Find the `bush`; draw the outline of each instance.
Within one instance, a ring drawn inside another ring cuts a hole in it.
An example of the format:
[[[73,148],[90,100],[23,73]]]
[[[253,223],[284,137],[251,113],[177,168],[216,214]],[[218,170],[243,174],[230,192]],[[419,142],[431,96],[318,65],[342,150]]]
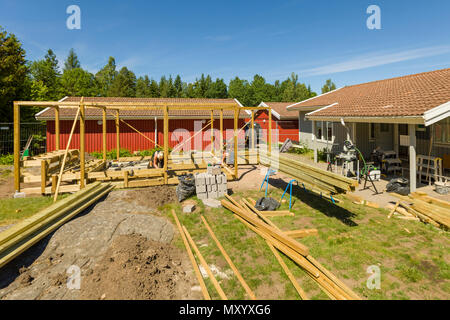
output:
[[[303,154],[307,154],[312,152],[313,150],[308,148],[307,144],[301,141],[299,143],[298,141],[298,146],[302,147],[300,148],[294,148],[294,147],[289,150],[288,153]]]
[[[108,160],[113,160],[117,158],[117,156],[116,149],[111,149],[113,150],[107,151],[106,155]],[[134,155],[129,151],[130,150],[125,149],[120,149],[120,154],[119,152],[120,157],[130,157]],[[103,152],[96,152],[98,151],[90,153],[91,156],[96,158],[98,159],[102,159],[103,157]]]
[[[4,155],[1,155],[0,158],[0,165],[13,165],[14,163],[14,158],[13,154],[8,154]]]

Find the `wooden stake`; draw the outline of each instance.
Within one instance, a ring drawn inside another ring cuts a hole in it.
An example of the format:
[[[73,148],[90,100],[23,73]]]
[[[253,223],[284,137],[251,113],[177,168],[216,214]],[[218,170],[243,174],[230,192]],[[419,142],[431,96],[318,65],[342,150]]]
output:
[[[18,103],[14,102],[13,106],[14,110],[14,187],[16,192],[20,192],[20,107]]]
[[[64,155],[63,160],[61,165],[60,163],[60,171],[58,176],[58,180],[54,196],[54,202],[56,202],[58,195],[64,169],[65,164],[72,139],[73,135],[76,125],[78,117],[80,113],[80,108],[78,108],[71,130]]]
[[[107,159],[107,121],[106,108],[103,108],[102,111],[102,131],[103,155],[103,160],[106,161]]]
[[[254,110],[252,110],[251,113],[251,140],[252,138],[251,143],[251,149],[254,150],[255,146],[255,140],[254,123]]]
[[[194,272],[200,285],[205,300],[211,300],[211,298],[209,294],[206,286],[195,259],[188,241],[180,223],[176,214],[174,210],[172,208],[172,215],[175,221],[179,231],[185,247],[192,265],[194,270]]]
[[[203,257],[194,241],[185,227],[184,225],[183,227],[182,227],[188,240],[190,244],[194,250],[201,263],[203,267],[206,271],[208,275],[214,286],[218,292],[222,300],[228,300],[220,285],[214,276],[211,270],[206,261]]]
[[[253,292],[247,284],[229,256],[224,249],[211,228],[204,217],[205,216],[201,216],[201,218],[203,222],[209,233],[215,242],[225,259],[235,274],[239,281],[242,285],[244,289],[252,300],[256,300],[256,297]]]
[[[47,178],[48,164],[46,160],[42,160],[41,163],[41,193],[44,194],[45,194],[45,190],[47,183]]]
[[[282,259],[282,258],[278,252],[273,246],[271,243],[266,240],[266,242],[269,247],[273,253],[275,257],[281,266],[293,285],[296,290],[300,296],[303,300],[309,300],[309,299],[306,294],[303,290],[298,283],[296,279],[285,263]]]
[[[389,214],[387,218],[390,219],[394,213],[397,209],[400,204],[400,200],[399,202],[398,200],[394,207]]]

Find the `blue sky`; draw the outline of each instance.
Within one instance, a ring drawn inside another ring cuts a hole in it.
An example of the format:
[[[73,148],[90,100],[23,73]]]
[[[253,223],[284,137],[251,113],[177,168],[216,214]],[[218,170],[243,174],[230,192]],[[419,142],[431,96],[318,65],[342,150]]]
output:
[[[318,92],[326,79],[331,78],[338,87],[414,73],[450,67],[450,0],[415,1],[411,0],[341,0],[233,1],[150,1],[98,1],[50,1],[46,0],[34,1],[0,0],[0,25],[18,36],[27,52],[27,60],[41,59],[48,48],[52,48],[62,63],[71,47],[77,52],[83,68],[95,72],[107,62],[109,56],[114,56],[119,67],[127,66],[139,76],[147,74],[158,80],[163,75],[181,75],[184,81],[192,81],[203,73],[228,80],[237,75],[249,80],[258,72],[270,82],[288,77],[291,72],[298,73],[302,82],[309,84]],[[73,3],[81,7],[81,30],[67,30],[66,25],[66,8]],[[370,30],[366,27],[367,7],[374,4],[381,8],[382,30]]]

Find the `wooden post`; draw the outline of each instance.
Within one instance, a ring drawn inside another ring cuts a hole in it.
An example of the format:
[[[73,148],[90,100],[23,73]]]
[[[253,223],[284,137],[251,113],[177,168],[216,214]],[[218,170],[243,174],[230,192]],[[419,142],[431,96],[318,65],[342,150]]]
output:
[[[20,107],[18,103],[14,101],[14,107],[13,105],[14,111],[14,187],[16,192],[20,192]]]
[[[410,145],[409,148],[409,153],[410,175],[410,191],[411,193],[416,191],[416,177],[417,179],[416,172],[416,135],[415,124],[408,124],[409,138]]]
[[[168,182],[168,175],[167,171],[168,167],[168,162],[169,142],[169,125],[168,110],[168,106],[164,106],[164,180],[166,185]]]
[[[46,160],[42,160],[41,163],[41,193],[44,194],[45,194],[45,190],[47,182],[47,178],[48,164]]]
[[[251,149],[254,150],[255,146],[255,140],[254,123],[254,110],[252,110],[251,113]]]
[[[102,133],[103,151],[103,160],[106,161],[107,159],[107,123],[106,108],[103,108],[102,113],[102,127],[103,131]]]
[[[394,125],[393,141],[394,151],[396,152],[397,158],[399,154],[399,125],[400,124],[396,123]]]
[[[119,114],[119,110],[117,110],[116,113],[116,122],[115,120],[116,128],[116,147],[117,159],[119,162],[120,154],[120,127]]]
[[[272,115],[271,108],[269,108],[268,111],[269,120],[268,137],[268,153],[270,154],[272,150]]]
[[[85,145],[85,108],[83,103],[83,99],[82,98],[80,105],[80,189],[83,189],[85,186],[85,150],[86,152]]]
[[[59,107],[55,107],[54,109],[55,113],[55,150],[59,151],[60,149],[60,112]]]
[[[211,138],[210,136],[211,144],[211,153],[213,154],[215,153],[215,149],[214,144],[215,143],[214,138],[214,111],[212,108],[211,113]]]
[[[234,174],[236,180],[238,177],[238,125],[239,111],[236,107],[234,113]]]
[[[222,155],[224,151],[223,146],[223,109],[220,109],[220,136],[219,134],[220,138],[220,147],[221,153]]]
[[[124,188],[128,188],[128,182],[129,172],[125,170],[123,174],[124,174],[124,180],[123,185],[124,183]]]
[[[318,161],[317,141],[317,122],[313,120],[312,123],[312,141],[314,153],[314,162],[317,163]]]

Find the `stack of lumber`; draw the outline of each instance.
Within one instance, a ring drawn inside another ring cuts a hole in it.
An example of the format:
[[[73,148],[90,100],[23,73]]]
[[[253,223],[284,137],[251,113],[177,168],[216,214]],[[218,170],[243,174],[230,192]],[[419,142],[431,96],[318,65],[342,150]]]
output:
[[[55,203],[41,211],[9,228],[0,234],[0,268],[55,230],[106,195],[113,187],[109,184],[102,184],[98,182],[90,185],[78,192],[69,196],[66,198]]]
[[[310,188],[321,193],[330,194],[336,194],[354,190],[358,185],[358,181],[316,167],[287,157],[281,154],[272,157],[272,155],[267,153],[261,152],[260,155],[260,163],[263,165],[274,168],[278,168],[278,170],[290,176],[303,183]]]
[[[415,192],[407,196],[403,196],[393,193],[391,194],[400,199],[390,213],[389,218],[396,212],[411,220],[415,220],[424,222],[446,230],[450,229],[450,203],[446,201],[431,197],[425,194]]]
[[[233,212],[239,220],[253,231],[265,239],[270,248],[275,248],[287,256],[303,269],[319,286],[332,300],[353,300],[361,298],[310,255],[307,247],[297,241],[286,232],[281,231],[280,229],[264,216],[258,214],[249,201],[244,200],[239,203],[231,197],[227,196],[227,200],[221,200],[223,206]],[[299,294],[304,298],[304,292],[299,291]]]

